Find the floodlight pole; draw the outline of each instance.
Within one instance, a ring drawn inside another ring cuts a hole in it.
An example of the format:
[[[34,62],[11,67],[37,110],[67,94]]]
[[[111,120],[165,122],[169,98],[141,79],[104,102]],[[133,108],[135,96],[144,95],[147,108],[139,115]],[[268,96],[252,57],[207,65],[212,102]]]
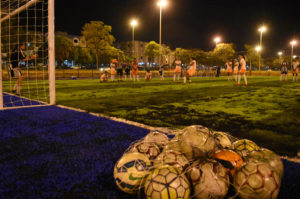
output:
[[[260,31],[260,49],[263,49],[262,48],[262,41],[263,31]],[[259,71],[261,71],[261,50],[259,52]]]
[[[2,3],[0,1],[0,110],[3,110],[3,95],[2,80],[3,82],[2,75],[2,35],[1,31],[2,27],[2,18],[1,20],[2,14],[2,6],[1,8]]]
[[[160,26],[159,39],[160,51],[159,64],[159,66],[162,58],[161,52],[162,54],[162,5],[160,5]]]
[[[50,101],[50,105],[55,105],[56,103],[56,99],[55,80],[55,28],[54,21],[55,23],[54,12],[54,6],[55,0],[49,0],[48,3],[48,40],[49,44],[48,44],[49,64],[48,68],[49,76],[49,89]]]

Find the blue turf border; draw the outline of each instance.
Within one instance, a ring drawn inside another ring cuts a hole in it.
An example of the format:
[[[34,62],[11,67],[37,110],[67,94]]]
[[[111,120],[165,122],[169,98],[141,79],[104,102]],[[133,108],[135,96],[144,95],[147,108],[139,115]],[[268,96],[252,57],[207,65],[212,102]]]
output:
[[[20,109],[0,111],[0,198],[6,199],[15,198],[28,198],[32,199],[43,198],[86,198],[129,199],[138,198],[133,196],[124,194],[118,190],[113,179],[113,167],[116,162],[131,143],[144,137],[149,131],[149,130],[99,117],[93,116],[87,113],[51,106],[44,107]],[[285,174],[283,179],[279,198],[298,198],[300,191],[298,190],[300,183],[300,165],[284,160],[285,170]]]

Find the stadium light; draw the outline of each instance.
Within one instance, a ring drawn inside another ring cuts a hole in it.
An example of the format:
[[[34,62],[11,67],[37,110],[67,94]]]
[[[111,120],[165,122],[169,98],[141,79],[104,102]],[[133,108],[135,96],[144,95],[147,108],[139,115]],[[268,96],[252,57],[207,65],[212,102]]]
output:
[[[135,39],[135,26],[139,25],[138,24],[137,20],[133,19],[132,19],[130,23],[130,24],[132,27],[132,54],[134,58],[135,51],[135,47],[134,43]]]
[[[258,30],[260,33],[260,44],[259,59],[259,71],[261,71],[261,53],[262,45],[263,33],[267,31],[267,28],[264,26],[260,27]]]
[[[160,47],[161,49],[162,41],[162,9],[167,6],[167,1],[165,0],[160,0],[157,4],[160,8],[160,22],[159,37],[159,41]],[[161,60],[161,54],[160,56],[160,60],[159,63]]]
[[[261,52],[262,48],[260,46],[256,46],[255,50],[258,52]]]
[[[214,41],[216,44],[216,45],[221,42],[221,38],[220,37],[216,37],[214,40]]]
[[[293,53],[294,47],[297,43],[297,41],[296,40],[292,40],[290,43],[292,48],[291,51],[291,66],[292,68],[293,58]]]
[[[167,1],[166,0],[162,0],[158,2],[157,5],[162,8],[163,6],[164,8],[167,4]]]

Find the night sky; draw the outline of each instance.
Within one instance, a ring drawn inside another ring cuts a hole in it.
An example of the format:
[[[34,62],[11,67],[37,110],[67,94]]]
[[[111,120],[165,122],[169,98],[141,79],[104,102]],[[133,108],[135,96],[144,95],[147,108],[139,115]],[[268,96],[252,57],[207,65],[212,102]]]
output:
[[[163,31],[162,36],[163,43],[169,45],[173,48],[177,47],[188,48],[200,48],[204,50],[210,50],[214,47],[213,36],[220,35],[224,42],[234,42],[237,46],[238,50],[242,50],[244,44],[246,43],[255,45],[259,43],[259,33],[257,30],[261,24],[265,24],[268,28],[268,32],[264,34],[263,40],[265,48],[264,53],[270,55],[276,55],[279,50],[290,50],[289,42],[293,38],[300,39],[300,2],[287,0],[281,2],[261,0],[262,1],[250,0],[246,1],[228,0],[168,0],[169,4],[163,11]],[[118,41],[126,41],[131,40],[131,29],[129,22],[131,18],[137,18],[139,22],[135,36],[137,40],[147,41],[154,40],[158,42],[159,30],[159,9],[156,0],[66,0],[56,1],[56,31],[64,31],[73,34],[79,35],[84,24],[92,20],[100,20],[113,27],[113,34]]]

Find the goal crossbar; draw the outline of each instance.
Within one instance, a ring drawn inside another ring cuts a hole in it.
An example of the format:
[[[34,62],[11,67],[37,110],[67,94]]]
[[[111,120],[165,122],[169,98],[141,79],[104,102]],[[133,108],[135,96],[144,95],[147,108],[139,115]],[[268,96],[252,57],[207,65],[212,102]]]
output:
[[[6,20],[23,11],[27,9],[33,5],[40,1],[41,0],[32,0],[30,1],[24,5],[18,8],[12,12],[7,14],[6,16],[2,17],[1,17],[3,13],[1,12],[3,11],[0,11],[1,13],[0,19],[0,23],[2,23]]]

